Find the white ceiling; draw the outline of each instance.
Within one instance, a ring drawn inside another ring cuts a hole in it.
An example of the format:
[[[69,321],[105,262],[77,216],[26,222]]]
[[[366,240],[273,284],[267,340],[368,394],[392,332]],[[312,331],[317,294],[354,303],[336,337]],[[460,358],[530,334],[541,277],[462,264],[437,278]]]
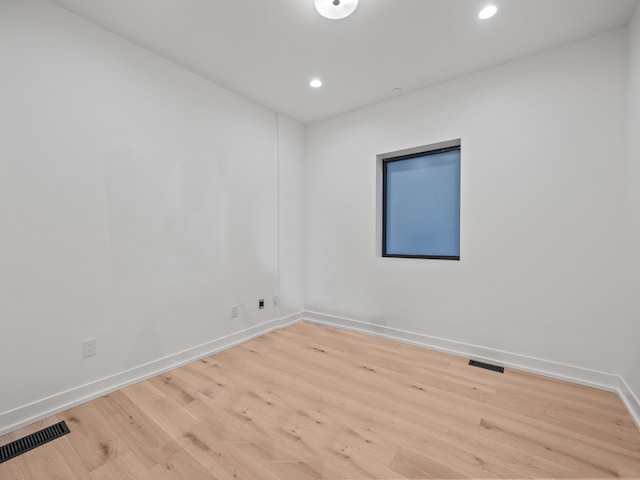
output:
[[[392,90],[398,86],[406,93],[625,25],[638,4],[637,0],[463,0],[362,0],[354,15],[342,20],[327,20],[317,14],[312,0],[52,0],[58,4],[241,95],[307,124],[395,96]],[[487,2],[500,6],[498,14],[490,20],[480,21],[476,15]],[[308,85],[309,79],[318,76],[325,85],[315,92]]]

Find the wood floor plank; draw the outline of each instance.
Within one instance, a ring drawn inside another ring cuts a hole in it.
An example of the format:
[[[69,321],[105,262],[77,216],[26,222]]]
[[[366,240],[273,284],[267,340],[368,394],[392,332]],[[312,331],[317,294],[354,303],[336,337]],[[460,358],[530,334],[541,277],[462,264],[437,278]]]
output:
[[[0,439],[0,445],[61,420],[67,421],[71,434],[0,465],[1,480],[64,479],[193,479],[336,480],[359,479],[425,479],[640,478],[640,432],[617,395],[509,369],[501,374],[468,366],[466,359],[405,344],[307,323],[299,323],[87,403]]]
[[[513,446],[531,453],[537,457],[547,459],[559,466],[564,466],[572,471],[588,478],[617,477],[617,472],[612,460],[586,451],[583,446],[576,448],[576,446],[555,438],[543,435],[539,430],[523,428],[522,424],[511,422],[501,418],[497,419],[482,418],[479,431],[480,436],[494,439],[498,444]]]
[[[64,437],[64,441],[69,441],[86,471],[90,472],[98,468],[119,455],[127,451],[127,446],[118,433],[113,422],[106,416],[102,406],[103,400],[99,399],[92,403],[82,405],[65,414],[58,415],[67,422],[67,426],[75,433]],[[50,444],[58,444],[58,439]]]
[[[185,479],[194,480],[216,480],[220,477],[209,471],[193,457],[183,450],[180,450],[171,457],[155,466],[151,469],[151,473],[154,479],[161,480]]]
[[[30,478],[28,472],[26,471],[23,458],[18,457],[12,460],[2,464],[0,464],[0,473],[2,474],[1,478],[4,480],[25,480]]]
[[[132,402],[123,392],[116,392],[101,398],[97,406],[103,413],[103,418],[112,423],[119,433],[120,438],[125,442],[127,450],[135,455],[146,468],[150,468],[174,455],[179,449],[175,439],[171,438],[152,417],[150,417],[148,411]],[[73,428],[72,433],[92,428],[91,424],[84,423],[80,428]],[[63,415],[75,415],[75,409],[73,409]],[[94,405],[92,401],[89,405]]]
[[[404,447],[397,453],[392,462],[391,467],[394,471],[406,478],[411,479],[454,479],[465,478],[467,475],[463,471],[454,467],[447,466],[444,462],[448,463],[446,458],[435,459]],[[461,466],[457,464],[457,468]]]
[[[111,480],[115,479],[122,480],[153,480],[155,477],[142,463],[133,453],[126,453],[106,463],[100,467],[89,473],[89,480]]]

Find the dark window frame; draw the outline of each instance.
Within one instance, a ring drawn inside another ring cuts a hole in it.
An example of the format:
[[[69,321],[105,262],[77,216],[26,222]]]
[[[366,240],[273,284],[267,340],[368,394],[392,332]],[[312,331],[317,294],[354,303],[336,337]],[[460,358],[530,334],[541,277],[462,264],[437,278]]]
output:
[[[449,146],[451,147],[438,148],[431,150],[426,150],[415,153],[382,159],[382,257],[391,258],[403,258],[426,259],[449,260],[459,261],[461,256],[425,255],[391,254],[387,252],[386,244],[387,242],[387,165],[390,163],[421,157],[454,151],[461,151],[461,145]]]

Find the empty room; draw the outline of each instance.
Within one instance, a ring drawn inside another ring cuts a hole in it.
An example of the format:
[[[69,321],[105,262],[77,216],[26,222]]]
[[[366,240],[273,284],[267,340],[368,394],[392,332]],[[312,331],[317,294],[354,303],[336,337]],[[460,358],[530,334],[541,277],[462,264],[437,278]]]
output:
[[[0,480],[110,479],[153,480],[640,479],[640,0],[0,0]]]

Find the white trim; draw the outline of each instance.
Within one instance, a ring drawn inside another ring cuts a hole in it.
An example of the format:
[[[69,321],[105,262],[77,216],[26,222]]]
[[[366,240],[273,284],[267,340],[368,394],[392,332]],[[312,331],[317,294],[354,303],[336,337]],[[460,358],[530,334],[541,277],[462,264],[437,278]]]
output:
[[[282,318],[278,320],[278,329],[285,328],[301,321],[304,313],[303,311],[300,311]]]
[[[203,344],[162,358],[56,394],[8,411],[0,413],[0,436],[64,411],[78,405],[120,389],[182,366],[199,359],[243,343],[257,337],[292,324],[298,322],[302,315],[302,311],[280,319],[276,319],[233,333]]]
[[[517,369],[579,384],[614,392],[618,391],[620,384],[620,377],[616,375],[522,355],[460,342],[430,336],[398,329],[316,312],[304,311],[303,319],[316,323],[365,333],[393,340],[429,348],[439,351],[498,365]]]
[[[637,427],[640,429],[640,401],[628,385],[625,380],[621,376],[620,383],[619,394],[622,400],[630,414],[635,421]]]
[[[276,216],[276,292],[277,300],[274,305],[276,318],[279,318],[280,313],[280,299],[281,295],[280,282],[280,278],[281,274],[280,269],[281,264],[280,255],[280,244],[281,240],[280,223],[280,172],[280,123],[281,119],[279,113],[275,111],[274,115],[276,132],[276,149],[275,153],[276,167],[276,210],[275,208]]]
[[[433,143],[417,147],[412,147],[376,155],[378,161],[383,161],[391,158],[420,153],[427,153],[436,150],[453,147],[461,147],[461,137],[455,139]]]

